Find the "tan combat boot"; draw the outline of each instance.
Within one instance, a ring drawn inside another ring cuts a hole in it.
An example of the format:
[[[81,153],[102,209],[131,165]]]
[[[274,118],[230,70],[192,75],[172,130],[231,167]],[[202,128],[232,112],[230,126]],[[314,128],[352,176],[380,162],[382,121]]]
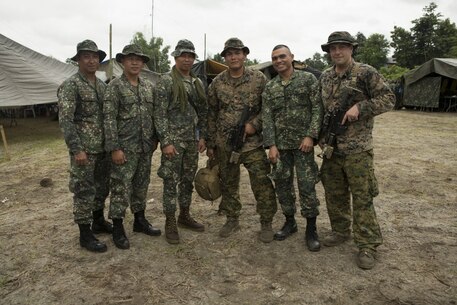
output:
[[[260,241],[264,242],[265,243],[269,243],[273,241],[274,237],[274,233],[272,229],[272,223],[270,222],[261,221],[261,230],[259,236]]]
[[[189,229],[194,231],[203,232],[205,229],[204,225],[199,223],[194,219],[190,216],[189,207],[184,207],[186,208],[180,208],[180,213],[178,219],[178,225],[181,227]]]
[[[357,256],[356,261],[358,267],[365,270],[369,270],[373,268],[375,264],[375,251],[370,249],[360,249],[360,250]]]
[[[324,238],[323,243],[325,246],[330,247],[339,245],[350,239],[350,234],[342,234],[332,231],[328,236]]]
[[[230,217],[229,219],[228,217],[226,222],[220,230],[219,232],[219,236],[224,238],[229,236],[233,233],[241,229],[240,228],[240,227],[238,219]]]
[[[176,222],[175,213],[173,212],[169,212],[165,214],[166,218],[165,225],[165,236],[168,243],[173,244],[178,244],[180,241]]]

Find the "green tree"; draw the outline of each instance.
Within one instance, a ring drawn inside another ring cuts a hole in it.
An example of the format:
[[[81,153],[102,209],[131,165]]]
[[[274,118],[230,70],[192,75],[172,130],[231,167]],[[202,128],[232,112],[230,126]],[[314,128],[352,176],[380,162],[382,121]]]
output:
[[[330,64],[325,56],[317,52],[312,56],[314,57],[305,59],[304,63],[310,67],[311,67],[320,71],[322,71],[327,68]]]
[[[387,56],[389,49],[389,43],[384,35],[375,33],[371,35],[365,40],[361,46],[359,45],[355,56],[355,60],[364,63],[368,64],[378,69],[385,65],[387,61]]]
[[[443,20],[441,13],[436,12],[437,6],[433,1],[429,5],[424,7],[424,15],[412,21],[413,27],[408,31],[400,27],[395,27],[391,34],[392,41],[391,46],[395,49],[394,56],[397,62],[402,66],[412,68],[436,57],[447,57],[457,53],[457,26],[447,18]]]
[[[379,71],[387,80],[392,81],[399,79],[403,74],[409,71],[409,69],[401,67],[396,65],[391,65],[393,66],[384,66],[379,69]]]
[[[140,46],[144,54],[148,55],[151,59],[147,64],[148,68],[152,71],[162,73],[170,71],[170,62],[168,58],[168,55],[170,48],[168,45],[163,47],[163,39],[160,37],[153,37],[148,43],[141,32],[137,32],[131,41],[132,44],[136,44]]]
[[[415,55],[414,42],[412,34],[408,31],[401,27],[394,26],[394,29],[391,34],[392,41],[390,45],[395,50],[393,56],[398,64],[401,66],[412,68],[415,64],[415,58],[414,60]]]

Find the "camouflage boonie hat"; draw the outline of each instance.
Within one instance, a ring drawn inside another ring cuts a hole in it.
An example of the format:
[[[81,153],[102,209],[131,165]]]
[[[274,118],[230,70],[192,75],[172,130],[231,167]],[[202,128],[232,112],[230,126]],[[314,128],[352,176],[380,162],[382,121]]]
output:
[[[96,43],[91,40],[85,40],[77,44],[77,51],[76,55],[71,58],[71,60],[76,61],[78,61],[79,55],[81,51],[86,51],[98,53],[99,57],[99,62],[102,62],[105,57],[106,57],[106,53],[103,51],[98,49]]]
[[[323,51],[328,53],[329,51],[329,46],[332,44],[338,43],[342,43],[349,44],[353,46],[354,50],[357,48],[358,44],[355,40],[348,32],[344,31],[338,31],[331,33],[326,44],[322,44],[321,47]]]
[[[131,54],[138,56],[142,58],[144,63],[146,63],[150,60],[149,56],[148,56],[142,52],[141,48],[137,45],[133,44],[129,44],[124,47],[121,53],[116,54],[116,61],[120,63],[122,62],[123,57],[124,57]]]
[[[196,54],[194,44],[190,41],[186,39],[181,39],[183,40],[179,40],[176,46],[174,51],[170,54],[172,55],[170,56],[177,57],[181,56],[182,53],[189,53],[194,55],[196,59],[199,56]]]
[[[249,48],[245,46],[244,46],[243,42],[239,39],[234,37],[235,38],[229,38],[225,43],[223,51],[221,52],[221,56],[224,57],[225,57],[226,51],[229,49],[238,49],[242,50],[247,54],[251,53],[250,52]]]
[[[219,165],[215,165],[211,167],[211,163],[208,159],[207,166],[198,170],[194,180],[195,189],[200,197],[206,200],[213,201],[217,199],[221,196],[221,191],[219,173]]]

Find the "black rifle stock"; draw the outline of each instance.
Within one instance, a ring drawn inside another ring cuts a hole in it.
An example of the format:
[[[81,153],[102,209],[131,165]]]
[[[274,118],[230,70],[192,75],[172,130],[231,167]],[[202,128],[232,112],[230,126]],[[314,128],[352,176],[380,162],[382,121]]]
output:
[[[235,127],[232,131],[229,138],[229,144],[232,152],[230,158],[229,162],[235,164],[239,162],[239,160],[241,149],[244,143],[245,125],[249,119],[252,113],[252,107],[246,106],[243,110],[240,119]]]

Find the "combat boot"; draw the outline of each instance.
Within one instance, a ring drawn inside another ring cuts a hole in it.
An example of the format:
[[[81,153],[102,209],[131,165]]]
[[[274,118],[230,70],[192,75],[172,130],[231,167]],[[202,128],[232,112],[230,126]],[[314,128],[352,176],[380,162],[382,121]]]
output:
[[[103,233],[107,233],[112,234],[113,230],[112,224],[104,219],[103,209],[95,211],[94,211],[93,212],[92,232],[95,234]]]
[[[129,249],[130,245],[125,233],[123,224],[123,220],[122,218],[120,219],[113,219],[113,241],[117,248],[122,249]]]
[[[233,233],[241,229],[239,223],[238,218],[230,217],[228,217],[226,222],[220,230],[219,232],[219,236],[224,238],[229,236]]]
[[[319,251],[321,246],[319,241],[316,226],[316,217],[311,217],[313,218],[307,218],[307,224],[305,234],[305,238],[307,247],[310,251],[315,252]]]
[[[286,216],[286,220],[283,226],[280,231],[276,232],[274,235],[274,239],[280,241],[285,239],[291,235],[292,234],[298,231],[297,225],[294,217],[293,215],[291,216]]]
[[[366,270],[372,269],[374,267],[375,263],[375,251],[374,251],[370,249],[360,249],[360,250],[357,256],[356,262],[359,268]]]
[[[343,234],[332,231],[328,236],[324,238],[323,243],[325,246],[330,247],[339,245],[350,239],[350,234]]]
[[[145,211],[144,210],[134,213],[134,215],[133,232],[141,232],[151,236],[160,236],[162,231],[158,228],[154,227],[149,223],[145,217]]]
[[[178,225],[181,227],[189,229],[194,231],[203,232],[205,229],[204,225],[199,223],[196,221],[190,216],[189,207],[181,207],[180,209],[180,213],[178,217]]]
[[[168,212],[164,215],[166,215],[165,228],[165,236],[168,243],[173,244],[178,244],[180,241],[180,239],[176,222],[175,213],[173,212]]]
[[[259,236],[260,241],[264,242],[265,243],[269,243],[273,241],[274,233],[272,229],[272,225],[271,221],[262,221],[261,224],[261,230]]]
[[[88,250],[94,252],[103,252],[107,251],[107,246],[96,238],[90,228],[90,224],[78,224],[80,232],[80,246],[87,249]]]

